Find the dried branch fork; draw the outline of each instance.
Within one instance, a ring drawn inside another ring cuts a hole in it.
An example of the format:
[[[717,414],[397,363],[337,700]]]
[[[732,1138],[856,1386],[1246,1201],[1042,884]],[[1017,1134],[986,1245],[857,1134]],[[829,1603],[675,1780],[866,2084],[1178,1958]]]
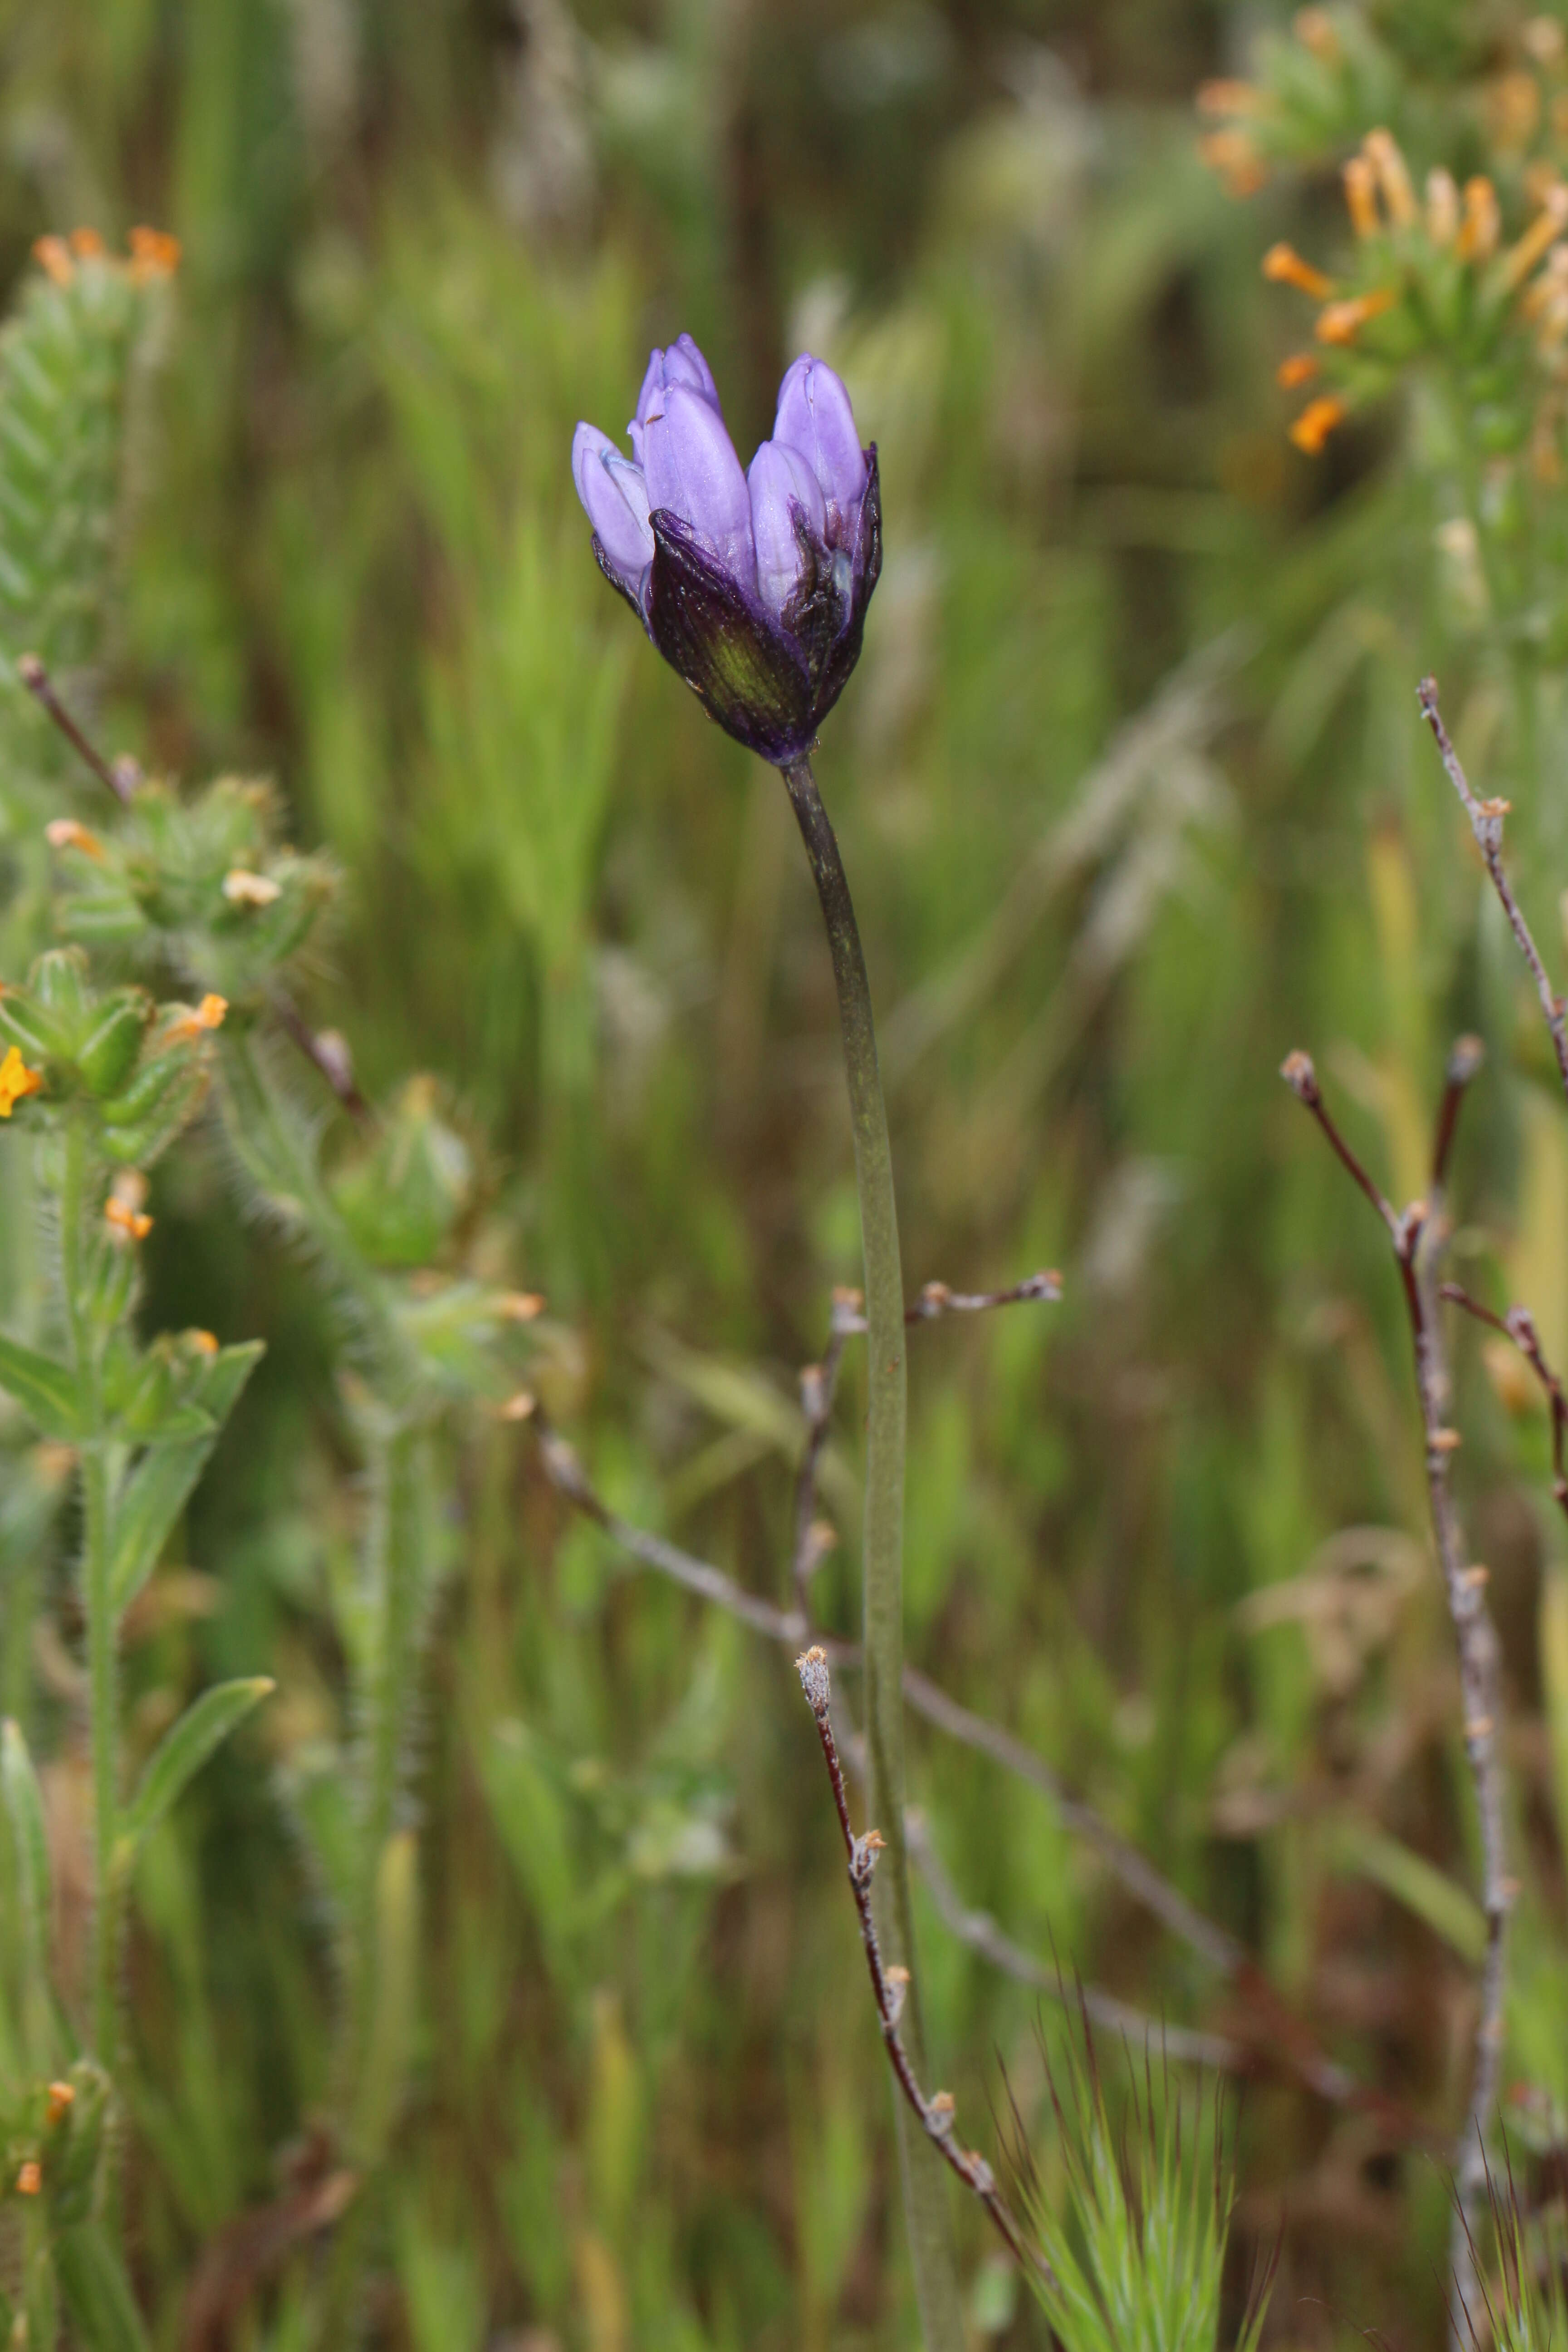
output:
[[[1411,1332],[1417,1393],[1423,1424],[1428,1502],[1458,1655],[1465,1746],[1477,1798],[1483,1856],[1483,1904],[1488,1931],[1468,2108],[1455,2160],[1461,2225],[1485,2184],[1484,2130],[1495,2105],[1501,2060],[1506,1927],[1512,1890],[1506,1870],[1503,1781],[1499,1734],[1500,1706],[1499,1644],[1485,1601],[1487,1570],[1468,1563],[1449,1475],[1450,1458],[1461,1441],[1445,1419],[1450,1386],[1433,1284],[1433,1257],[1443,1243],[1427,1202],[1418,1201],[1397,1213],[1345,1139],[1327,1108],[1310,1056],[1297,1051],[1287,1057],[1280,1073],[1385,1225],[1398,1269]],[[1457,2225],[1451,2251],[1458,2301],[1468,2306],[1466,2228]],[[1434,1155],[1435,1172],[1445,1169],[1457,1107],[1446,1095]],[[1468,1050],[1449,1058],[1448,1090],[1462,1089],[1479,1062]]]
[[[985,2209],[1016,2260],[1048,2277],[1050,2273],[1001,2195],[991,2166],[979,2152],[963,2149],[956,2137],[954,2104],[951,2095],[939,2091],[927,2099],[914,2074],[899,2032],[909,1975],[907,1969],[883,1966],[871,1903],[871,1886],[881,1838],[874,1828],[858,1837],[853,1831],[844,1778],[830,1718],[830,1670],[825,1648],[815,1644],[795,1659],[803,1691],[816,1722],[837,1812],[878,2017],[891,2068],[903,2095],[929,2137],[957,2177]]]
[[[100,752],[63,703],[40,656],[31,653],[21,656],[16,665],[19,678],[89,770],[124,807],[129,804],[142,777],[139,763],[128,753],[110,761]],[[343,1108],[358,1121],[368,1121],[374,1116],[356,1082],[348,1045],[336,1032],[313,1032],[287,992],[276,984],[268,993],[268,1009],[295,1046],[311,1063]]]
[[[1544,1359],[1533,1317],[1524,1306],[1513,1305],[1501,1316],[1484,1306],[1458,1284],[1446,1282],[1439,1286],[1438,1296],[1510,1339],[1530,1366],[1547,1397],[1551,1418],[1553,1497],[1568,1517],[1568,1478],[1564,1470],[1564,1444],[1568,1427],[1568,1402],[1560,1379]]]
[[[1430,677],[1422,680],[1417,691],[1419,708],[1432,732],[1447,772],[1465,809],[1479,852],[1534,982],[1552,1044],[1564,1092],[1568,1096],[1568,1003],[1553,991],[1542,960],[1510,883],[1501,857],[1504,821],[1511,804],[1504,799],[1479,800],[1471,789],[1441,717],[1436,680]]]

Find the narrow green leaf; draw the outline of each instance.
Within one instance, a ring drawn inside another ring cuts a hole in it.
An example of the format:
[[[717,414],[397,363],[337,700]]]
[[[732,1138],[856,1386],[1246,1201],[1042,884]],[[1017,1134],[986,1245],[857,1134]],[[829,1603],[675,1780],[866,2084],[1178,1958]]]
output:
[[[416,1968],[418,1931],[418,1900],[416,1839],[406,1829],[389,1836],[380,1854],[375,1881],[373,1957],[374,1991],[354,2111],[351,2143],[356,2162],[367,2168],[380,2160],[400,2109],[412,2048],[416,2009]]]
[[[12,1396],[46,1436],[68,1442],[80,1435],[81,1421],[76,1380],[68,1368],[0,1334],[0,1388]]]
[[[91,2352],[150,2352],[149,2339],[121,2262],[97,2222],[89,2221],[59,2231],[55,2247],[56,2264],[66,2301],[83,2345]]]
[[[145,1455],[125,1488],[115,1515],[110,1580],[111,1604],[117,1615],[127,1608],[150,1576],[171,1530],[195,1486],[262,1349],[260,1341],[224,1349],[215,1361],[201,1391],[200,1405],[211,1426],[180,1443],[161,1444]]]
[[[29,1969],[42,1983],[47,1969],[48,1923],[51,1906],[51,1871],[41,1793],[21,1726],[7,1717],[0,1732],[0,1782],[15,1856],[16,1895]]]
[[[1395,1839],[1360,1822],[1342,1823],[1332,1842],[1333,1858],[1340,1868],[1369,1877],[1420,1918],[1469,1963],[1478,1966],[1484,1955],[1489,1937],[1484,1915],[1470,1895],[1429,1862]]]
[[[228,1681],[205,1691],[169,1730],[150,1759],[125,1820],[121,1839],[129,1855],[165,1815],[211,1754],[275,1685],[271,1677],[259,1676]]]

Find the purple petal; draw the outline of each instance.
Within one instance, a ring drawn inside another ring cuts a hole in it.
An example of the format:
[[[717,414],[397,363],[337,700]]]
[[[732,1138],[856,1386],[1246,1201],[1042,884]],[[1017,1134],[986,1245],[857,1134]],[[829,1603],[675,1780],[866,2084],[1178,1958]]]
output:
[[[661,409],[648,414],[642,435],[650,508],[668,509],[686,522],[706,541],[742,586],[751,593],[755,582],[750,499],[745,477],[717,408],[702,394],[682,383],[667,386]]]
[[[823,494],[807,458],[800,450],[776,439],[760,445],[748,473],[759,594],[767,610],[779,616],[798,582],[803,562],[792,508],[798,509],[819,538],[826,529]]]
[[[635,599],[639,583],[652,559],[655,542],[649,522],[649,497],[643,473],[596,427],[579,422],[573,440],[573,473],[577,493],[615,572]]]
[[[792,363],[781,384],[773,437],[801,451],[810,464],[834,520],[846,521],[864,493],[868,470],[858,439],[848,394],[836,372],[806,353]]]
[[[699,394],[719,413],[721,406],[717,387],[706,360],[689,334],[683,332],[668,350],[655,349],[651,353],[633,419],[626,428],[640,464],[644,461],[642,433],[651,415],[661,411],[667,389],[679,383]]]

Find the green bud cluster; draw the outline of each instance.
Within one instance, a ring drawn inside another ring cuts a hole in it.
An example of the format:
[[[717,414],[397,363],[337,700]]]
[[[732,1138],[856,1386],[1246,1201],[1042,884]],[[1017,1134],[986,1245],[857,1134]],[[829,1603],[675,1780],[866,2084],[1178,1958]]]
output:
[[[0,1045],[16,1047],[28,1071],[42,1076],[42,1087],[29,1098],[29,1114],[47,1119],[77,1105],[91,1106],[99,1147],[108,1160],[123,1167],[147,1167],[192,1116],[209,1080],[209,1033],[223,1017],[218,1001],[196,1009],[174,1002],[158,1006],[146,990],[131,984],[100,991],[93,985],[82,949],[49,950],[34,963],[26,986],[0,992]]]

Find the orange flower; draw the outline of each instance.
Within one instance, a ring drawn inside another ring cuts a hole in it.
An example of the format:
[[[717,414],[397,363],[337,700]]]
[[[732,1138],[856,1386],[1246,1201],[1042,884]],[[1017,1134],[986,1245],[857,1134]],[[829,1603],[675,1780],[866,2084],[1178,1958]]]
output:
[[[26,2197],[36,2197],[40,2193],[42,2183],[41,2167],[36,2159],[29,2159],[23,2162],[16,2176],[16,2188],[18,2194]]]
[[[1343,167],[1342,177],[1347,207],[1355,234],[1359,238],[1369,238],[1377,235],[1382,226],[1376,200],[1376,176],[1370,162],[1363,153],[1350,157]]]
[[[1436,167],[1428,174],[1426,185],[1427,236],[1435,246],[1444,247],[1452,243],[1458,233],[1459,223],[1459,205],[1458,191],[1451,174],[1443,167]]]
[[[1280,387],[1288,390],[1297,388],[1316,377],[1321,372],[1321,362],[1317,356],[1309,352],[1299,352],[1290,355],[1281,362],[1276,372],[1276,379]]]
[[[1262,273],[1268,280],[1291,284],[1318,301],[1327,301],[1334,292],[1333,281],[1303,259],[1289,243],[1279,242],[1271,247],[1263,257]]]
[[[17,1101],[40,1091],[44,1083],[41,1072],[31,1069],[25,1063],[18,1047],[12,1045],[0,1064],[0,1118],[9,1118]]]
[[[181,260],[181,248],[178,239],[168,234],[145,226],[132,227],[130,235],[131,273],[135,282],[142,283],[173,275]]]
[[[72,231],[68,241],[71,252],[78,257],[83,259],[102,257],[105,250],[103,238],[96,229],[83,225]]]
[[[1466,183],[1463,197],[1463,216],[1456,247],[1462,260],[1486,260],[1496,250],[1500,231],[1500,215],[1496,193],[1490,179],[1479,174]]]
[[[1321,455],[1329,435],[1342,423],[1347,414],[1345,403],[1336,394],[1324,394],[1312,401],[1289,427],[1289,437],[1295,446],[1310,457]]]
[[[222,887],[224,897],[231,905],[261,908],[275,903],[281,895],[281,887],[275,880],[237,866],[226,875]]]
[[[1367,133],[1363,143],[1363,153],[1372,164],[1392,224],[1397,227],[1414,226],[1419,215],[1407,166],[1399,146],[1387,129],[1378,128]]]
[[[113,1232],[131,1241],[139,1242],[144,1239],[153,1228],[153,1221],[151,1215],[135,1208],[123,1199],[112,1194],[105,1203],[104,1213],[105,1221]]]
[[[1330,303],[1320,315],[1316,329],[1318,339],[1327,344],[1347,345],[1353,341],[1361,326],[1389,310],[1397,300],[1397,291],[1391,288],[1379,288],[1361,296]]]
[[[75,274],[74,265],[67,243],[59,236],[43,236],[36,241],[32,249],[34,258],[56,285],[63,287],[71,283]]]
[[[1502,271],[1503,284],[1510,289],[1519,285],[1543,256],[1568,222],[1568,188],[1559,183],[1543,197],[1543,209],[1504,257]]]
[[[74,2103],[76,2093],[69,2082],[55,2081],[49,2084],[45,2123],[50,2127],[57,2126]]]
[[[204,996],[199,1006],[193,1012],[184,1015],[173,1024],[168,1034],[170,1040],[195,1040],[204,1033],[215,1031],[221,1025],[228,1009],[227,1000],[213,992]]]
[[[1221,116],[1258,112],[1264,104],[1263,94],[1256,85],[1240,79],[1212,79],[1201,83],[1196,93],[1195,103],[1198,112],[1213,116]]]
[[[1342,53],[1339,38],[1328,12],[1321,6],[1305,6],[1298,10],[1293,19],[1292,28],[1297,39],[1323,63],[1338,63]]]
[[[96,836],[77,820],[67,816],[51,821],[46,827],[46,838],[49,845],[57,850],[73,848],[100,861],[104,854],[101,845]]]
[[[1243,199],[1257,193],[1268,182],[1268,170],[1255,144],[1246,131],[1237,129],[1226,129],[1207,134],[1198,142],[1201,159],[1223,179],[1228,194]]]

